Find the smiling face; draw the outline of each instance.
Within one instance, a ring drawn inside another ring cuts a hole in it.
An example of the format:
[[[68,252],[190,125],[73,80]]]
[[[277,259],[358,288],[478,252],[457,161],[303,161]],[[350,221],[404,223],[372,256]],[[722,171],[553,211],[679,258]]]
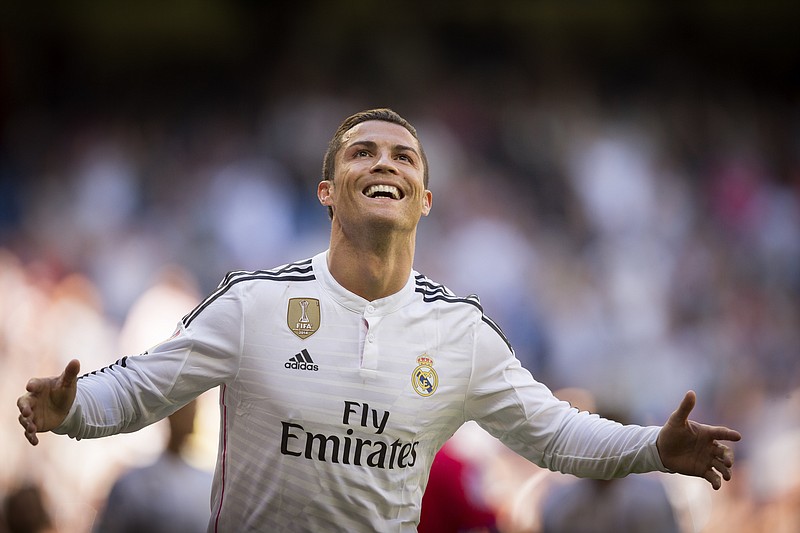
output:
[[[431,193],[425,187],[425,162],[417,139],[404,126],[381,120],[368,120],[354,126],[342,134],[341,146],[335,156],[335,175],[333,180],[324,180],[318,186],[318,196],[322,204],[333,209],[334,224],[343,225],[352,223],[403,230],[414,230],[421,216],[427,215],[431,206]]]

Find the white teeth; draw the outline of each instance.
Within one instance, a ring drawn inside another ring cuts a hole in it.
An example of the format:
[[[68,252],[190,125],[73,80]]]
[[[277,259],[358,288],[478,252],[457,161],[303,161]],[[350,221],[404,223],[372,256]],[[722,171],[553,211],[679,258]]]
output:
[[[364,194],[368,197],[372,198],[376,197],[379,193],[387,194],[391,196],[394,200],[400,200],[400,192],[396,187],[389,185],[377,184],[379,185],[373,185],[367,188]]]

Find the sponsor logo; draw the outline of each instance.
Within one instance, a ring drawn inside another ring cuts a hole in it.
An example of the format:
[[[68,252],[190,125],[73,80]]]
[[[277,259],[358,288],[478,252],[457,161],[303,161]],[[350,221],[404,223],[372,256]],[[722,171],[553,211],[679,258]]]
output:
[[[331,433],[318,433],[296,422],[282,421],[280,450],[283,455],[315,461],[389,470],[411,468],[415,466],[418,455],[417,450],[419,441],[405,441],[388,437],[384,434],[391,412],[370,408],[369,404],[353,401],[345,401],[342,413],[342,428]],[[358,429],[360,435],[355,435]]]
[[[292,332],[301,339],[306,339],[317,331],[320,326],[320,305],[318,299],[310,298],[292,298],[288,300],[287,319],[287,325]]]
[[[319,369],[318,365],[314,363],[309,353],[305,348],[301,352],[292,357],[284,364],[285,368],[290,369],[312,371],[318,371]]]
[[[433,359],[425,353],[417,357],[416,361],[418,366],[413,370],[411,378],[414,390],[421,396],[425,397],[430,396],[435,392],[438,387],[439,381],[438,375],[433,367],[434,363]]]

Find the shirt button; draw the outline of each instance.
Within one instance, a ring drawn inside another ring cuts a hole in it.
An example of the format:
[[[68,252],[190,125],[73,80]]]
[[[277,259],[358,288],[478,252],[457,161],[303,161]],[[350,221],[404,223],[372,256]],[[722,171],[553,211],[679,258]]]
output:
[[[373,343],[374,341],[374,334],[368,334],[367,338],[368,342]]]
[[[368,311],[366,312],[373,313],[375,311],[375,307],[372,305],[368,305],[366,309]]]

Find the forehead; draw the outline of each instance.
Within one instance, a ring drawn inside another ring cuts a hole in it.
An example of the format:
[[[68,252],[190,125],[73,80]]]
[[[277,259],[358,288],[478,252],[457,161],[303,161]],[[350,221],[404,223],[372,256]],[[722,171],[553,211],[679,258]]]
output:
[[[358,124],[345,132],[342,136],[342,144],[345,146],[361,142],[372,142],[377,144],[386,143],[392,145],[402,145],[412,147],[418,149],[418,144],[417,140],[404,126],[390,122],[379,120],[370,120]]]

